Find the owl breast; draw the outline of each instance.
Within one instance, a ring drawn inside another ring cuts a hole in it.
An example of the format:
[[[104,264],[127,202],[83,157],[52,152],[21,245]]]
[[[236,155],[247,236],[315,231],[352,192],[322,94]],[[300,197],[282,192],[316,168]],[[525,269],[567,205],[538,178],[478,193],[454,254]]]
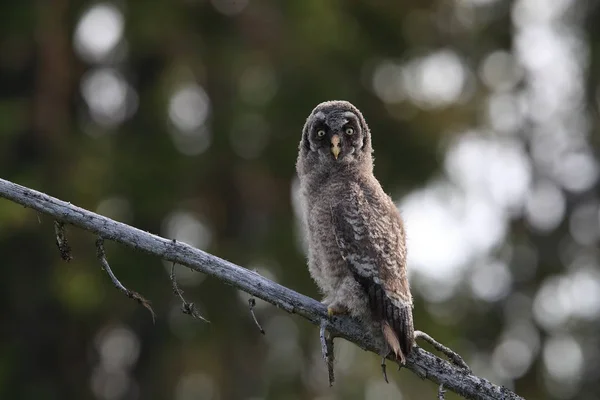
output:
[[[343,206],[349,202],[351,191],[362,191],[361,185],[356,182],[341,181],[343,182],[327,182],[312,193],[305,191],[305,212],[309,246],[309,271],[312,277],[324,295],[326,304],[339,303],[354,316],[364,318],[368,313],[367,297],[365,291],[357,282],[355,276],[349,268],[339,248],[333,223],[333,211]],[[369,214],[372,210],[364,209],[363,214]]]
[[[323,293],[327,296],[338,286],[340,280],[349,273],[337,247],[333,227],[331,223],[331,214],[332,202],[337,202],[335,197],[323,196],[319,196],[315,199],[312,195],[314,201],[307,201],[306,208],[309,248],[309,270],[312,276]],[[341,185],[332,185],[330,190],[339,190]]]

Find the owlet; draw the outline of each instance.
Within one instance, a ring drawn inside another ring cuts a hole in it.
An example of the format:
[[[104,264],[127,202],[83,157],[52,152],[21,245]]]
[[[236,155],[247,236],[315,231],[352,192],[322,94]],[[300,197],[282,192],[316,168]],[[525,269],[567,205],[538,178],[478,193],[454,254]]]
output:
[[[309,245],[308,263],[310,274],[325,296],[323,302],[328,308],[329,315],[347,313],[363,322],[366,327],[375,326],[380,328],[385,339],[399,362],[403,362],[415,343],[412,313],[412,299],[407,278],[405,233],[402,219],[393,201],[383,190],[373,173],[371,134],[362,113],[347,101],[328,101],[318,105],[308,117],[303,129],[296,168],[300,180],[302,204]]]

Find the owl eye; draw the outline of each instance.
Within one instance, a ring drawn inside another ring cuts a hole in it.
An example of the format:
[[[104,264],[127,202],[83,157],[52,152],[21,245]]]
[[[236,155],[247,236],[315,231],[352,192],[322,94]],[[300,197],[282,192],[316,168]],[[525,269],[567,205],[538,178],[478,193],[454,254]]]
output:
[[[325,130],[321,130],[323,129],[317,131],[317,135],[318,137],[322,137],[326,134]]]
[[[354,129],[350,127],[346,128],[345,131],[346,135],[350,135],[349,136],[353,134],[354,133]]]

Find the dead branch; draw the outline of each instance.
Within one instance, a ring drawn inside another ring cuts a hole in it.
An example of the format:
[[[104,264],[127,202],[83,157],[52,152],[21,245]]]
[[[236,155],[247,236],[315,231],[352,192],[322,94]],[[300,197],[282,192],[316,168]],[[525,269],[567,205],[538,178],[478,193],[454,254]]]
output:
[[[248,299],[249,309],[255,323],[261,334],[265,334],[264,330],[258,321],[256,316],[254,310],[256,303],[255,297],[251,297]]]
[[[261,334],[265,335],[265,331],[264,330],[258,321],[257,317],[256,317],[254,309],[256,305],[256,301],[254,297],[250,296],[248,300],[249,309],[255,324],[261,333]],[[253,269],[254,273],[258,273],[256,269]]]
[[[14,202],[51,216],[56,220],[76,226],[138,250],[142,250],[165,260],[184,265],[194,270],[202,272],[264,300],[290,313],[298,314],[317,326],[322,326],[334,337],[342,337],[354,343],[360,347],[378,354],[385,354],[380,344],[360,323],[346,316],[328,318],[325,306],[317,301],[267,279],[254,272],[180,242],[174,243],[170,240],[149,233],[105,217],[49,196],[43,193],[0,179],[0,196]],[[510,400],[523,399],[513,392],[472,374],[464,368],[460,368],[416,346],[406,360],[406,367],[421,377],[428,379],[468,399],[486,400],[499,399]]]
[[[135,300],[151,312],[153,323],[155,320],[155,314],[148,300],[138,293],[125,287],[118,279],[111,269],[106,257],[104,246],[104,240],[100,235],[96,241],[97,257],[101,264],[102,268],[106,271],[115,287],[124,293],[130,298]]]
[[[334,373],[334,338],[332,335],[328,335],[326,329],[327,324],[323,321],[320,325],[320,335],[321,347],[322,355],[326,363],[328,371],[328,378],[330,387],[332,386],[335,380]]]
[[[67,239],[65,230],[64,223],[58,221],[54,221],[54,226],[56,238],[56,244],[59,250],[62,259],[68,262],[72,260],[71,249]],[[39,218],[39,212],[38,215],[38,221],[42,221]]]
[[[170,277],[172,284],[173,292],[178,295],[182,302],[182,312],[191,316],[194,318],[202,320],[210,324],[210,321],[203,317],[196,308],[193,302],[188,303],[183,296],[183,292],[178,286],[176,280],[175,271],[175,267],[176,263],[173,261],[171,269]]]
[[[390,383],[389,382],[387,374],[386,358],[384,357],[382,357],[381,363],[381,367],[383,376],[386,383]],[[399,363],[398,365],[400,366],[401,364]]]
[[[414,335],[415,339],[421,339],[427,342],[433,346],[437,350],[441,352],[447,356],[450,361],[459,367],[464,369],[470,373],[472,371],[460,355],[449,348],[443,345],[424,332],[420,331],[415,331]]]

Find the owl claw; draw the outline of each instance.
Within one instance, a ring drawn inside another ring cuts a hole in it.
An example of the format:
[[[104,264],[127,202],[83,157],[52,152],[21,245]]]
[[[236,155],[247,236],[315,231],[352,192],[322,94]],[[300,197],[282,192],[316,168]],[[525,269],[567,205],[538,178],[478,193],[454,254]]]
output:
[[[336,306],[332,305],[327,308],[327,313],[329,317],[333,317],[335,315],[343,314],[347,313],[347,309],[343,307],[339,306]]]

